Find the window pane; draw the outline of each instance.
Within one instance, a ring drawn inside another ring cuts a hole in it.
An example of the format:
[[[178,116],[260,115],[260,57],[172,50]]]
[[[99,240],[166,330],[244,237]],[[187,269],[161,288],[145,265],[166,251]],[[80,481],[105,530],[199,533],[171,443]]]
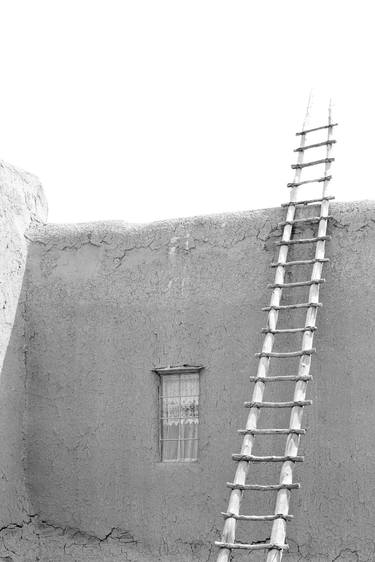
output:
[[[180,435],[181,442],[180,445],[180,452],[181,460],[190,461],[197,460],[198,454],[198,426],[199,422],[197,417],[187,417],[181,420]]]
[[[198,437],[198,423],[199,423],[197,418],[188,418],[181,420],[180,434],[180,438],[183,439],[197,439]]]
[[[179,443],[178,438],[177,440],[171,441],[161,441],[161,450],[162,460],[165,461],[174,461],[178,460],[178,453]]]
[[[188,461],[186,460],[192,461],[197,460],[198,452],[198,440],[194,440],[190,440],[181,441],[180,444],[180,450],[181,460],[183,460]]]
[[[161,377],[162,381],[161,395],[169,397],[174,396],[180,396],[180,380],[179,382],[180,376],[178,375],[169,375]]]
[[[162,420],[161,427],[161,439],[179,439],[180,432],[180,428],[179,427],[180,423],[178,419],[174,420]]]
[[[167,418],[180,418],[180,400],[179,396],[174,398],[161,398],[161,415],[162,419]]]
[[[182,397],[181,400],[181,416],[182,418],[191,417],[198,417],[198,396],[193,396],[195,397]]]
[[[181,375],[180,388],[181,391],[180,396],[190,396],[199,394],[199,374],[188,374],[186,375]]]
[[[178,375],[161,375],[160,402],[160,439],[161,461],[193,461],[197,460],[198,448],[198,430],[199,422],[198,417],[199,395],[199,375],[195,373]]]

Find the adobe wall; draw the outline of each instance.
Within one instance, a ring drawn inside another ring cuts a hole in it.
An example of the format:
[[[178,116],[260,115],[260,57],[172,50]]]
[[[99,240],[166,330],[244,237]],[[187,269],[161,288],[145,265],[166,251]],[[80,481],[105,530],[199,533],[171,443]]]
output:
[[[43,560],[52,560],[215,561],[215,549],[211,546],[223,524],[219,513],[226,509],[228,494],[224,484],[233,478],[231,455],[241,445],[235,431],[244,425],[243,401],[252,395],[248,376],[256,372],[255,352],[259,350],[265,317],[260,308],[268,302],[273,272],[267,267],[276,255],[274,241],[278,239],[277,223],[285,214],[278,209],[189,219],[135,226],[117,223],[74,225],[49,225],[35,232],[28,262],[28,400],[27,475],[32,507],[42,524],[45,547],[40,546]],[[315,403],[304,419],[310,429],[301,447],[307,461],[296,469],[296,481],[302,482],[302,490],[294,493],[290,509],[296,520],[288,526],[289,560],[371,560],[375,549],[373,530],[375,503],[375,446],[372,431],[375,421],[375,386],[371,367],[375,361],[374,331],[375,209],[374,203],[333,204],[332,241],[326,246],[333,263],[324,269],[327,282],[323,288],[316,343],[319,352],[313,360],[314,381],[308,390]],[[188,464],[161,464],[158,459],[157,388],[153,367],[182,364],[202,364],[199,462]],[[244,502],[243,513],[273,513],[273,495],[252,496]],[[239,539],[264,540],[269,535],[257,524],[240,530]],[[252,482],[276,481],[276,466],[253,473]],[[283,440],[256,447],[254,453],[283,453]],[[275,414],[269,423],[287,423],[285,412]],[[293,319],[290,312],[283,325],[297,325],[303,318]],[[279,397],[291,398],[292,388],[285,384]],[[289,372],[296,363],[282,363],[277,372]],[[298,279],[306,278],[308,271],[299,270]],[[301,295],[293,295],[293,300],[307,300]],[[271,387],[265,397],[272,399]],[[54,551],[52,559],[44,552]]]
[[[7,476],[9,515],[0,531],[0,559],[16,562],[54,561],[214,562],[216,550],[212,545],[223,527],[220,512],[226,510],[228,495],[225,483],[233,479],[234,467],[230,454],[240,451],[237,429],[244,426],[246,413],[241,404],[252,396],[248,376],[256,373],[255,351],[259,351],[265,315],[260,308],[268,303],[273,272],[267,266],[276,257],[277,224],[285,214],[279,209],[178,220],[139,226],[113,222],[78,225],[38,225],[26,234],[33,241],[29,249],[26,276],[8,349],[9,365],[1,415],[8,416],[1,459],[9,459]],[[292,494],[291,510],[296,519],[288,525],[288,541],[291,546],[290,561],[367,561],[374,557],[373,529],[375,505],[375,447],[372,431],[375,421],[375,387],[371,370],[375,357],[374,335],[375,203],[332,204],[331,242],[326,246],[333,263],[325,269],[319,325],[309,396],[315,402],[304,418],[309,430],[300,448],[307,460],[294,472],[303,489]],[[201,401],[199,457],[198,463],[164,464],[158,460],[157,380],[152,368],[185,363],[205,365],[201,377]],[[243,513],[272,513],[274,495],[251,495],[244,502]],[[263,526],[246,524],[239,531],[240,540],[263,540],[269,536]],[[249,482],[276,482],[277,466],[253,470]],[[277,439],[255,447],[254,453],[282,453],[284,440]],[[269,425],[288,423],[285,411],[268,417]],[[295,363],[281,362],[277,372],[286,373],[295,368]],[[27,417],[22,427],[26,363]],[[292,387],[285,383],[279,399],[291,398]],[[282,319],[286,327],[303,321],[290,315]],[[235,556],[235,560],[263,560],[263,556]],[[26,493],[22,467],[23,443],[25,447]],[[275,390],[268,387],[265,399],[273,399]],[[300,269],[295,280],[306,278],[307,272]],[[286,302],[307,298],[293,294]],[[24,318],[26,322],[26,349],[24,345]],[[276,349],[286,349],[281,340]],[[17,280],[21,291],[22,274]]]
[[[22,289],[26,262],[28,241],[25,235],[29,226],[46,219],[47,207],[39,180],[34,176],[0,161],[0,226],[1,230],[0,243],[0,529],[12,523],[22,523],[31,511],[25,486],[24,463],[25,454],[24,441],[24,417],[26,400],[25,391],[26,376],[25,363],[26,350],[25,345],[25,294]]]

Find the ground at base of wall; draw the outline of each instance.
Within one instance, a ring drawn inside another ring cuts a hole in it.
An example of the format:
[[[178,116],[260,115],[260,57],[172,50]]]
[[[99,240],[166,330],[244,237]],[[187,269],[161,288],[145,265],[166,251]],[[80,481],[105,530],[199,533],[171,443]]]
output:
[[[62,528],[42,522],[35,515],[22,524],[11,524],[0,529],[0,562],[215,562],[217,553],[216,548],[212,546],[200,543],[192,544],[178,544],[171,548],[166,544],[156,552],[151,552],[140,545],[134,537],[127,531],[119,529],[112,529],[108,535],[102,539],[83,533],[76,529],[68,528]],[[309,554],[289,541],[291,545],[291,552],[282,558],[287,562],[367,562],[373,559],[372,554],[358,551],[347,546],[340,549],[334,554],[330,555],[322,554]],[[264,554],[260,553],[248,554],[239,553],[234,556],[233,562],[259,562],[264,560]]]

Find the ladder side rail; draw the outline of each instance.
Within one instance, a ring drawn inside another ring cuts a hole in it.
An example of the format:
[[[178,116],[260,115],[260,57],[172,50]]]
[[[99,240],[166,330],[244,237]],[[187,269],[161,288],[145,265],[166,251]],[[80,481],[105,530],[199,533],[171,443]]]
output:
[[[285,543],[286,535],[286,520],[278,519],[273,523],[270,542],[277,545]],[[275,513],[282,513],[287,515],[289,511],[290,491],[286,487],[278,492],[276,500]],[[287,438],[285,450],[285,456],[297,456],[301,435],[297,433],[290,433]],[[281,468],[279,483],[285,485],[293,483],[293,463],[287,460]],[[320,217],[323,218],[319,223],[318,235],[326,236],[328,221],[324,219],[329,214],[329,200],[324,200],[321,204]],[[303,407],[294,407],[291,412],[289,428],[299,430],[302,425]],[[299,361],[298,376],[308,376],[310,372],[312,355],[303,355]],[[305,400],[308,381],[301,380],[296,383],[293,401]],[[305,326],[316,326],[317,308],[313,306],[307,310]],[[305,331],[302,338],[302,349],[311,349],[314,337],[314,331]],[[267,562],[282,562],[282,551],[275,549],[270,549],[267,555]],[[315,284],[310,286],[309,295],[309,302],[319,302],[320,284]],[[313,264],[311,279],[321,279],[324,262],[318,261]],[[325,240],[316,243],[315,259],[325,258]],[[325,196],[329,182],[327,180],[322,187],[322,196]],[[325,166],[325,176],[329,175],[331,162],[327,162]],[[328,158],[332,149],[332,144],[327,144],[326,152]],[[328,128],[327,141],[331,140],[332,128]],[[331,122],[329,114],[329,123]]]
[[[285,277],[285,267],[289,246],[280,246],[278,258],[278,266],[275,273],[275,284],[283,284]],[[236,522],[235,517],[228,517],[225,521],[222,534],[221,542],[235,544]],[[233,489],[230,494],[227,512],[238,516],[244,490]],[[246,461],[239,461],[237,467],[233,483],[237,485],[245,485],[250,463]],[[254,434],[246,434],[243,439],[240,454],[251,455],[255,438]],[[246,429],[256,429],[260,412],[260,408],[251,408],[246,423]],[[267,377],[270,365],[270,357],[261,357],[258,364],[257,377]],[[265,384],[259,380],[254,386],[252,401],[261,403],[265,390]],[[275,336],[271,331],[265,335],[261,352],[272,352]],[[279,310],[271,309],[268,314],[267,325],[271,330],[276,330]],[[231,548],[220,547],[216,562],[230,562]],[[270,306],[279,306],[282,295],[282,288],[274,288],[270,300]],[[283,229],[282,240],[290,241],[292,234],[292,225],[286,224]],[[295,220],[296,205],[289,205],[287,209],[286,222]],[[298,201],[298,185],[290,190],[290,202]],[[298,183],[303,169],[299,168],[295,170],[294,183]],[[306,135],[300,135],[300,147],[304,148],[306,141]],[[304,156],[304,151],[299,151],[297,161],[303,164]]]

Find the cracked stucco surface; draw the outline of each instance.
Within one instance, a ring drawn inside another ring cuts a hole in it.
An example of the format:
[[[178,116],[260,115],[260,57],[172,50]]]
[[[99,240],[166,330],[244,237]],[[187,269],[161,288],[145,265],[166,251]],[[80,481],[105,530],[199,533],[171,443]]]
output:
[[[0,560],[33,562],[42,561],[214,562],[216,550],[211,546],[222,528],[220,513],[226,509],[228,493],[224,483],[233,479],[231,455],[240,445],[236,430],[243,426],[246,414],[240,405],[252,395],[248,377],[256,371],[255,351],[259,351],[264,314],[259,310],[268,302],[272,272],[267,265],[276,258],[274,243],[280,234],[276,224],[285,217],[283,210],[273,209],[136,225],[114,222],[73,225],[35,225],[19,237],[24,262],[27,242],[29,248],[23,289],[7,355],[18,363],[7,391],[14,419],[0,427],[20,436],[8,444],[13,456],[5,474],[17,483],[7,493],[14,505],[7,513],[0,529]],[[326,249],[333,262],[324,272],[327,283],[322,289],[323,310],[319,312],[316,345],[309,396],[315,402],[304,418],[309,430],[300,448],[307,461],[296,469],[295,479],[303,488],[292,495],[291,510],[296,519],[288,525],[288,541],[292,550],[284,559],[293,562],[369,561],[375,559],[373,532],[375,504],[374,385],[371,367],[375,360],[374,333],[375,203],[332,204],[331,240]],[[202,364],[199,462],[185,465],[164,465],[157,461],[157,380],[151,369],[158,366],[183,363]],[[243,513],[272,513],[274,496],[255,494],[244,500]],[[239,526],[239,540],[265,540],[270,530],[256,524]],[[281,453],[283,442],[276,438],[256,447],[254,454]],[[275,466],[252,472],[252,482],[275,482]],[[287,423],[275,413],[270,413],[269,425]],[[235,560],[263,560],[261,556],[238,555]],[[290,399],[291,387],[285,385],[279,399]],[[285,361],[278,372],[288,373],[293,365]],[[26,365],[27,415],[24,419]],[[297,322],[287,315],[286,324]],[[24,461],[26,480],[19,460]]]
[[[29,507],[24,474],[24,446],[23,419],[25,408],[25,383],[24,340],[25,324],[24,319],[25,297],[22,289],[27,253],[27,243],[24,237],[25,231],[32,225],[44,220],[46,216],[46,205],[39,179],[0,160],[0,222],[1,226],[0,251],[0,426],[0,527],[9,522],[17,522],[22,520]]]
[[[256,361],[252,355],[259,349],[264,316],[260,309],[268,302],[272,273],[267,264],[276,257],[274,243],[280,235],[276,225],[285,215],[281,209],[268,210],[137,225],[106,223],[74,225],[47,225],[28,234],[32,242],[29,257],[28,316],[28,405],[29,411],[27,471],[32,507],[44,521],[102,538],[113,528],[126,529],[135,539],[129,560],[177,560],[181,562],[215,560],[215,549],[209,550],[210,542],[218,537],[228,496],[225,483],[233,478],[231,454],[240,448],[236,430],[244,424],[243,400],[251,396],[247,376],[256,372]],[[372,560],[374,556],[373,530],[375,499],[375,451],[373,434],[375,386],[370,368],[375,359],[373,342],[374,286],[371,272],[375,265],[375,205],[366,202],[332,205],[331,242],[326,246],[333,263],[324,270],[328,285],[321,290],[324,307],[319,316],[318,354],[313,361],[314,382],[308,391],[315,403],[304,419],[310,429],[301,447],[307,462],[296,470],[296,477],[303,489],[293,495],[291,510],[296,520],[287,527],[291,551],[285,558],[294,561]],[[201,378],[201,414],[199,463],[176,466],[159,464],[157,448],[157,384],[152,367],[183,363],[205,365]],[[272,498],[253,496],[244,500],[244,513],[272,513]],[[239,526],[239,539],[264,540],[268,535],[262,526]],[[281,452],[283,443],[275,439],[254,452]],[[273,481],[277,477],[264,469],[253,480]],[[286,362],[278,371],[286,373],[292,366]],[[273,412],[269,424],[282,422]],[[284,388],[285,399],[290,398],[291,387]],[[235,559],[248,560],[249,556],[236,555]],[[300,279],[308,274],[299,270]],[[306,237],[314,232],[306,228]]]

